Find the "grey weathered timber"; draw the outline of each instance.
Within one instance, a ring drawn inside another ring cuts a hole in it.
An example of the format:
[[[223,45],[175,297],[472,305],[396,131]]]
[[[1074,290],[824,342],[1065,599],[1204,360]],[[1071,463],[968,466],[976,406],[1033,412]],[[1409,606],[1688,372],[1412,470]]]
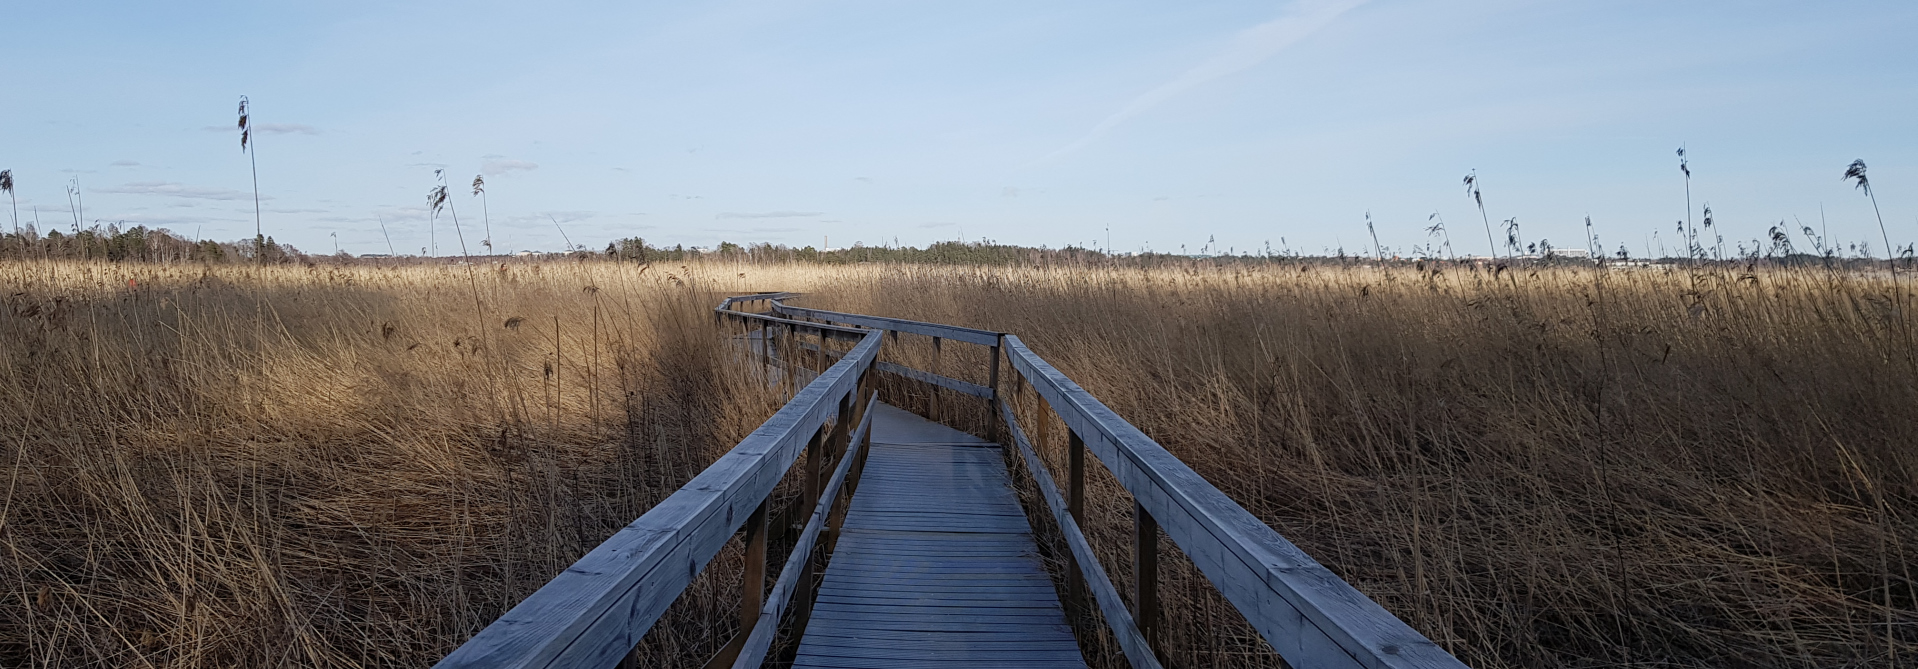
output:
[[[990,400],[993,392],[988,387],[895,364],[881,361],[874,364],[874,370],[898,375],[914,380],[959,392],[971,396]]]
[[[730,667],[748,640],[747,632],[755,631],[764,605],[765,571],[767,540],[768,501],[763,500],[746,522],[745,574],[741,602],[741,629],[745,631],[730,642],[707,663],[708,667]]]
[[[818,600],[799,644],[793,667],[870,667],[959,666],[1085,667],[1009,481],[998,445],[930,422],[883,403],[870,410],[873,422],[857,495],[853,495],[841,537],[824,574]]]
[[[949,339],[987,346],[997,345],[1000,333],[978,329],[893,318],[836,312],[785,305],[776,300],[771,300],[772,308],[775,313],[791,317],[805,317],[860,326],[875,329],[902,332]]]
[[[992,388],[884,361],[874,362],[873,370],[893,374],[917,381],[945,388],[978,398],[991,400],[993,396]],[[813,351],[817,350],[817,345],[803,342],[797,345],[804,350]],[[840,355],[829,351],[828,356]]]
[[[803,631],[793,666],[871,669],[996,666],[1085,668],[1053,583],[1039,564],[1029,525],[1008,482],[999,436],[1016,447],[1068,549],[1067,594],[1078,602],[1087,591],[1133,667],[1156,669],[1158,540],[1161,529],[1292,666],[1382,669],[1464,666],[1289,543],[1011,336],[967,328],[785,306],[789,292],[727,297],[713,315],[744,327],[731,330],[748,356],[757,356],[765,382],[785,388],[800,378],[810,379],[774,417],[676,493],[592,551],[439,663],[443,667],[605,667],[625,654],[751,515],[740,633],[712,663],[742,669],[763,663],[787,616],[792,631]],[[1089,450],[1133,497],[1133,605],[1128,608],[1077,524],[1083,510],[1085,457]],[[867,375],[876,370],[985,399],[991,410],[986,441],[873,401]],[[983,386],[876,360],[888,333],[896,343],[900,332],[980,344],[991,348],[990,384]],[[811,511],[773,590],[763,589],[766,497],[798,459],[800,448],[810,449],[801,512]],[[999,392],[1000,354],[1012,365],[1015,401],[1027,384],[1034,389],[1040,444],[1036,448]],[[1068,486],[1063,495],[1039,454],[1054,413],[1068,429]],[[737,305],[766,302],[772,313],[741,312]],[[811,351],[821,372],[793,363]],[[834,351],[834,341],[858,341],[849,351]],[[824,579],[813,577],[825,554]]]
[[[1134,529],[1133,612],[1141,633],[1155,648],[1159,641],[1160,599],[1158,593],[1158,545],[1159,531],[1156,521],[1135,501],[1133,508]]]
[[[723,310],[716,310],[718,316],[729,317],[751,322],[782,324],[790,328],[796,328],[800,331],[816,333],[823,331],[835,340],[848,341],[856,341],[861,339],[872,330],[845,326],[834,325],[827,323],[818,323],[796,320],[766,314]]]
[[[637,644],[649,627],[720,548],[730,539],[796,460],[807,439],[837,410],[839,399],[852,392],[876,355],[883,336],[872,332],[843,359],[797,393],[791,402],[688,484],[597,547],[441,661],[438,667],[605,667],[614,664]]]
[[[1365,667],[1371,669],[1410,667],[1464,667],[1462,663],[1349,585],[1249,513],[1183,463],[1030,350],[1015,336],[1007,335],[1004,343],[1013,368],[1025,377],[1118,480],[1205,575],[1287,661],[1299,667]]]
[[[778,625],[805,571],[805,564],[812,554],[814,546],[825,527],[839,493],[870,434],[872,406],[877,400],[869,400],[860,422],[850,439],[851,452],[840,460],[833,473],[781,572],[779,578],[761,610],[735,661],[730,665],[736,669],[749,669],[760,666],[775,639]]]
[[[1005,335],[1001,334],[999,340],[989,347],[989,367],[988,386],[990,393],[988,399],[989,413],[986,439],[996,442],[1000,442],[999,423],[991,419],[997,414],[1002,402],[999,395],[1000,382],[999,384],[1001,352],[1001,344]]]
[[[1028,470],[1068,546],[1072,573],[1082,589],[1090,586],[1099,609],[1134,669],[1146,669],[1160,666],[1157,656],[1147,638],[1139,628],[1091,548],[1065,499],[1010,409],[1001,405],[1002,418]]]
[[[942,344],[943,338],[935,336],[931,338],[933,355],[929,372],[933,375],[940,375],[942,369],[943,349]],[[936,387],[928,395],[928,412],[927,417],[934,423],[941,421],[941,397]]]

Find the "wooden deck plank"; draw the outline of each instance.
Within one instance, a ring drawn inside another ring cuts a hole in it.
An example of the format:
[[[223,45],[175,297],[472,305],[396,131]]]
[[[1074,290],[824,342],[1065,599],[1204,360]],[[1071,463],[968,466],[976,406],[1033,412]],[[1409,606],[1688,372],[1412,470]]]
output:
[[[999,669],[1074,669],[1086,666],[1083,660],[1046,661],[1000,660],[983,661],[970,659],[942,660],[905,660],[862,658],[817,657],[795,662],[792,666],[796,669]]]
[[[901,641],[931,644],[987,644],[991,645],[1014,644],[1058,644],[1077,645],[1068,639],[1034,639],[1022,633],[986,632],[956,633],[937,637],[928,637],[921,632],[889,630],[845,629],[833,627],[824,627],[809,632],[812,638],[829,645],[844,645],[849,643],[868,644],[896,644]]]
[[[858,493],[854,495],[796,656],[794,667],[888,668],[1009,666],[1085,668],[1050,578],[1043,571],[1028,523],[1009,482],[998,446],[884,404],[874,408],[873,439]]]

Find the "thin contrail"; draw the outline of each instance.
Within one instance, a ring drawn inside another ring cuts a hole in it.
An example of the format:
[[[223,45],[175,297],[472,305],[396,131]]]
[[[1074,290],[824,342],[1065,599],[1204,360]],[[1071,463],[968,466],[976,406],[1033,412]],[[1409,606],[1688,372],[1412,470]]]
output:
[[[1242,31],[1220,52],[1177,77],[1137,97],[1098,124],[1078,140],[1033,162],[1027,166],[1040,164],[1074,152],[1092,143],[1120,124],[1162,102],[1209,81],[1253,67],[1326,26],[1340,15],[1362,4],[1368,0],[1301,0],[1287,15]]]

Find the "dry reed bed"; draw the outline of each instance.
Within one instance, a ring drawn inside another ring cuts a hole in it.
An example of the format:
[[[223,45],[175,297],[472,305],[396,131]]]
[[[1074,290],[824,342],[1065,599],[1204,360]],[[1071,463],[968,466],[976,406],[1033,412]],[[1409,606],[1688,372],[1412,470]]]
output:
[[[685,270],[590,264],[383,268],[158,266],[15,262],[0,271],[0,463],[7,477],[0,519],[0,666],[417,666],[428,665],[696,473],[776,408],[774,398],[736,373],[709,323],[717,287]],[[736,570],[719,569],[701,581],[649,644],[650,657],[666,663],[705,656],[736,614]]]
[[[1918,661],[1918,634],[1909,558],[1918,555],[1915,489],[1918,393],[1908,281],[1819,270],[1546,269],[1497,272],[1454,267],[1279,265],[1260,268],[1009,270],[895,267],[793,268],[790,283],[811,285],[810,305],[1012,331],[1238,501],[1342,576],[1473,666],[1889,666]],[[1274,660],[1204,580],[1183,563],[1168,573],[1169,655],[1180,666],[1261,666]],[[1128,580],[1129,503],[1110,476],[1094,476],[1088,503],[1092,531],[1116,582]],[[1054,422],[1048,458],[1063,472],[1063,428]]]
[[[1918,536],[1913,519],[1913,325],[1891,280],[1811,270],[1712,272],[1549,270],[1522,272],[1309,266],[1041,270],[914,267],[534,265],[422,268],[220,268],[54,264],[0,265],[0,456],[9,478],[0,517],[0,664],[30,666],[417,666],[431,662],[694,474],[776,408],[778,398],[733,361],[705,313],[723,291],[806,290],[811,305],[1011,331],[1326,565],[1474,666],[1891,666],[1918,654],[1906,545]],[[1180,666],[1263,666],[1273,659],[1203,579],[1175,560],[1166,573],[1169,656]],[[653,665],[696,663],[732,633],[739,566],[724,552],[641,647]],[[1095,467],[1087,523],[1116,580],[1125,581],[1129,505],[1114,482]],[[948,373],[984,382],[982,357],[947,348]],[[1055,422],[1045,451],[1059,472],[1064,436]],[[910,342],[887,356],[919,364],[928,354]],[[1117,659],[1093,632],[1085,639],[1100,665]]]

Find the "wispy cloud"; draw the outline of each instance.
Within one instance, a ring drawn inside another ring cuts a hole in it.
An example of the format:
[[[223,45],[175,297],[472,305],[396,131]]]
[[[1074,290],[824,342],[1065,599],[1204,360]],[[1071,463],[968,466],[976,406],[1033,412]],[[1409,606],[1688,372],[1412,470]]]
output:
[[[269,134],[295,134],[316,135],[321,134],[319,130],[313,126],[302,124],[261,123],[253,126],[258,131]]]
[[[726,212],[717,214],[715,218],[720,219],[748,219],[806,217],[823,215],[824,212],[782,211],[756,212],[743,213],[739,212]]]
[[[180,183],[156,181],[126,183],[116,186],[93,189],[103,193],[152,195],[228,201],[249,200],[254,196],[248,192],[220,188],[188,186]],[[263,195],[259,198],[266,201],[272,197]]]
[[[388,222],[422,222],[428,219],[428,209],[420,206],[401,206],[395,207],[389,206],[377,208],[375,212],[376,217],[383,218]]]
[[[512,159],[497,155],[482,156],[481,173],[490,176],[502,175],[513,171],[531,171],[538,168],[537,164],[529,161]]]
[[[958,224],[951,222],[927,222],[915,226],[921,229],[930,229],[947,227],[951,227]]]
[[[1300,0],[1287,15],[1242,31],[1210,58],[1180,75],[1138,96],[1099,123],[1078,140],[1037,160],[1034,164],[1041,163],[1072,153],[1099,139],[1126,121],[1165,101],[1206,83],[1253,67],[1318,31],[1349,10],[1363,4],[1368,0]]]
[[[140,166],[140,163],[130,160],[119,160],[110,163],[110,166],[115,167],[131,167]]]

